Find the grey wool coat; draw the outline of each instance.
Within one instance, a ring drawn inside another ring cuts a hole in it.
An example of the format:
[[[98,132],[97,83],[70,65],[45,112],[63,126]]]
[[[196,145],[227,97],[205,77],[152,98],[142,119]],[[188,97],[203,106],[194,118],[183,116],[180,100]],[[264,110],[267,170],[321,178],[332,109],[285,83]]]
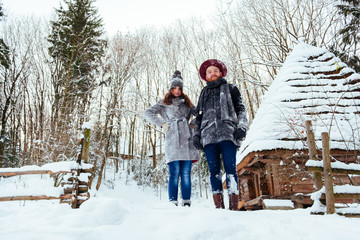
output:
[[[185,100],[180,97],[174,99],[172,105],[165,105],[161,101],[145,110],[144,114],[144,118],[148,121],[154,124],[159,127],[165,122],[169,125],[169,129],[165,137],[165,156],[167,163],[178,160],[200,160],[199,155],[197,149],[194,147],[192,139],[193,133],[191,128],[189,124],[189,120],[192,115],[196,116],[196,111],[195,107],[190,108],[185,104]]]
[[[201,138],[201,142],[204,148],[208,144],[218,143],[224,141],[232,141],[237,146],[241,146],[241,141],[234,138],[234,133],[237,128],[242,128],[247,130],[248,126],[244,104],[243,106],[241,95],[237,87],[234,85],[227,83],[226,79],[221,78],[214,82],[207,82],[207,86],[204,87],[200,94],[197,109],[198,114],[195,125],[194,134]]]

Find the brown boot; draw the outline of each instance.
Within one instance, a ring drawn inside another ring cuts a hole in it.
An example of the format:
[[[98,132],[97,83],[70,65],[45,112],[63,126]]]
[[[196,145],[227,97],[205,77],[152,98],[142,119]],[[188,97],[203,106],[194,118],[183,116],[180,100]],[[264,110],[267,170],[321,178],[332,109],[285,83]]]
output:
[[[229,197],[229,210],[233,210],[238,211],[239,209],[238,210],[239,199],[239,195],[235,194],[230,194]]]
[[[217,194],[213,194],[213,198],[214,202],[216,208],[220,208],[224,209],[225,208],[224,203],[223,194],[221,193]]]

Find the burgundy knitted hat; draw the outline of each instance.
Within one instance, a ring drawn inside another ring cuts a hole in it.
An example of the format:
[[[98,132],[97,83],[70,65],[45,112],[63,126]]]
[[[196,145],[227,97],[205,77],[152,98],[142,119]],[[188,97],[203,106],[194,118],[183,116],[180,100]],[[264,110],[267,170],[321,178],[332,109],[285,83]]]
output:
[[[203,62],[201,66],[200,65],[199,73],[202,79],[206,81],[206,72],[207,68],[211,66],[215,66],[215,67],[219,68],[220,72],[221,72],[223,77],[225,77],[227,73],[227,69],[225,65],[222,61],[215,59],[209,59],[204,62]]]

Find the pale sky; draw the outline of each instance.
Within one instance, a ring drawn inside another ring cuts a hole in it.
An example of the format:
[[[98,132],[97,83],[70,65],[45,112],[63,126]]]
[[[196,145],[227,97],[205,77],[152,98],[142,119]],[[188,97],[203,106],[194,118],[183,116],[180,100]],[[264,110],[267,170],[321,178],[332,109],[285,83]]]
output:
[[[209,19],[216,11],[216,4],[217,0],[97,0],[94,5],[98,7],[99,14],[103,19],[106,31],[111,35],[115,34],[118,31],[133,31],[145,26],[152,26],[159,27],[169,25],[177,19],[184,19],[193,16],[200,16],[204,19]],[[54,12],[54,8],[59,8],[61,0],[0,0],[2,3],[7,15],[16,14],[42,16],[50,18]]]

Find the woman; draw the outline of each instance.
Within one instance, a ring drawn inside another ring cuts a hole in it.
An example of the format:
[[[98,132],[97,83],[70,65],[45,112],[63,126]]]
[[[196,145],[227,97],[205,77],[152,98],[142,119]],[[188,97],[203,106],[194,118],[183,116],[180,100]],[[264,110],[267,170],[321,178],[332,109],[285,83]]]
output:
[[[167,163],[169,167],[169,182],[168,187],[169,201],[178,206],[178,194],[179,176],[181,179],[182,206],[191,206],[191,171],[192,163],[199,159],[198,153],[192,142],[192,130],[189,124],[189,119],[191,115],[195,115],[195,108],[189,98],[183,92],[183,81],[180,71],[176,70],[169,84],[169,91],[161,101],[145,110],[144,115],[145,119],[161,128],[165,133],[165,155]]]

